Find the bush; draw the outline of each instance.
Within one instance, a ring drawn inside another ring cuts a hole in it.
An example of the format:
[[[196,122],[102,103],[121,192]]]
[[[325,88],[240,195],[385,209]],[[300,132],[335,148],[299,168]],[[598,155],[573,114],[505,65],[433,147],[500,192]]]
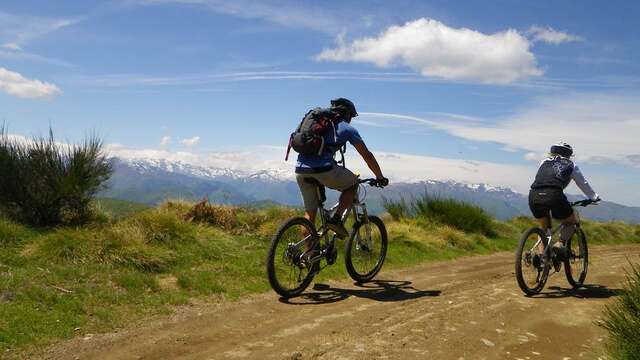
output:
[[[394,220],[398,220],[404,218],[415,218],[447,225],[462,231],[472,233],[478,233],[490,236],[495,236],[496,234],[493,228],[493,221],[492,217],[479,207],[466,203],[452,199],[443,199],[431,196],[426,193],[421,197],[413,200],[409,203],[402,198],[396,201],[387,199],[383,199],[384,207]]]
[[[183,215],[183,219],[189,221],[201,222],[220,227],[226,230],[232,230],[236,225],[236,208],[225,205],[211,205],[207,199],[203,199],[192,207],[187,213]]]
[[[406,218],[410,216],[410,204],[402,197],[396,201],[389,199],[383,196],[382,196],[383,206],[392,218],[393,220],[397,221],[403,218]]]
[[[417,216],[436,221],[440,223],[446,224],[463,231],[474,233],[481,233],[490,236],[494,236],[495,234],[492,228],[492,218],[482,208],[452,199],[443,199],[432,197],[425,193],[421,198],[415,200],[413,204]]]
[[[601,324],[609,333],[609,341],[607,349],[613,359],[640,359],[640,266],[631,264],[631,271],[627,276],[627,283],[620,296],[613,304],[605,306],[605,318]]]
[[[102,141],[96,137],[89,137],[80,145],[65,145],[56,143],[51,130],[48,137],[37,137],[25,142],[9,136],[5,127],[0,127],[0,168],[2,172],[0,179],[0,206],[5,214],[14,219],[31,225],[44,226],[87,222],[92,217],[91,199],[111,175],[113,168],[102,152],[103,146]]]

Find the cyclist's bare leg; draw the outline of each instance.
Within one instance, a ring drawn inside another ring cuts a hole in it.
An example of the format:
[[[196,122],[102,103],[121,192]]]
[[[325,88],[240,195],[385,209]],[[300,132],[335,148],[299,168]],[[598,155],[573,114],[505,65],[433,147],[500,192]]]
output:
[[[357,187],[354,187],[347,189],[342,192],[340,197],[338,206],[336,210],[336,214],[341,214],[352,205],[356,196],[357,192]]]
[[[313,223],[315,224],[315,220],[317,213],[317,209],[312,210],[314,211],[306,210],[305,209],[304,216],[305,218],[309,220]],[[305,247],[304,252],[311,250],[312,244],[313,246],[312,242],[308,241],[305,243]],[[304,237],[306,237],[310,235],[306,228],[303,228],[302,233]]]
[[[572,226],[577,223],[577,219],[574,212],[573,214],[572,214],[572,215],[565,219],[561,220],[562,224],[566,225],[562,227],[561,232],[561,239],[564,245],[565,243],[566,245],[566,241],[571,238],[571,237],[575,231],[575,226]]]
[[[536,220],[543,231],[545,231],[551,227],[551,220],[549,216],[545,216],[547,217],[540,218],[536,218]],[[542,242],[541,241],[538,245],[538,250],[541,255],[544,251],[544,246]]]

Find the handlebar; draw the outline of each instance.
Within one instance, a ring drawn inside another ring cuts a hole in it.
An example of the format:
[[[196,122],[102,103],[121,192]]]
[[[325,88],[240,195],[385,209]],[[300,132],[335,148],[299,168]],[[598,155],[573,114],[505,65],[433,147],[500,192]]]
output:
[[[589,205],[596,204],[600,201],[600,199],[594,200],[596,201],[589,199],[585,199],[583,200],[578,201],[571,203],[572,208],[573,207],[576,206],[580,206],[585,207]]]

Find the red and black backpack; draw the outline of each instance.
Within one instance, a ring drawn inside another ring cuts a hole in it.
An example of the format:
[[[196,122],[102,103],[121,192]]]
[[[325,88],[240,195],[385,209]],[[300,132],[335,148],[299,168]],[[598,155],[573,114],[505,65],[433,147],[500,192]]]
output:
[[[296,130],[292,133],[290,137],[285,160],[287,160],[291,147],[300,154],[309,155],[321,155],[325,148],[325,136],[329,131],[333,131],[335,136],[335,131],[334,122],[338,119],[338,115],[329,109],[315,108],[306,113]]]

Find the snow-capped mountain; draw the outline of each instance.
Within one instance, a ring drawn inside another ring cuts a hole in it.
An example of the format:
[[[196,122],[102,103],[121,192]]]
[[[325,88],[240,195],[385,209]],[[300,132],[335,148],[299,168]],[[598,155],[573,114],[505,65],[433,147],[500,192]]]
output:
[[[143,174],[158,172],[162,171],[205,179],[220,180],[220,179],[237,180],[251,179],[255,180],[274,181],[274,182],[292,180],[293,176],[291,172],[283,169],[272,169],[253,171],[249,170],[201,166],[187,163],[180,161],[171,161],[163,159],[154,159],[132,158],[128,159],[114,158],[114,160],[122,163]]]
[[[169,198],[180,198],[196,200],[206,197],[213,202],[236,204],[247,204],[266,201],[295,206],[301,206],[301,199],[292,169],[275,169],[251,170],[236,168],[210,167],[163,159],[130,158],[126,159],[113,157],[112,160],[115,170],[107,188],[101,192],[100,196],[116,198],[151,204],[157,203]],[[520,215],[530,216],[526,194],[517,193],[511,189],[484,184],[472,184],[453,181],[439,181],[426,179],[421,181],[397,182],[384,189],[368,188],[366,202],[372,212],[380,212],[384,210],[382,206],[383,198],[394,199],[403,198],[408,200],[426,194],[468,202],[481,207],[499,219],[506,219]],[[582,213],[589,218],[600,220],[622,220],[640,224],[640,208],[629,207],[613,203],[604,202],[601,206],[586,208]],[[336,202],[336,192],[328,192],[329,202]]]

